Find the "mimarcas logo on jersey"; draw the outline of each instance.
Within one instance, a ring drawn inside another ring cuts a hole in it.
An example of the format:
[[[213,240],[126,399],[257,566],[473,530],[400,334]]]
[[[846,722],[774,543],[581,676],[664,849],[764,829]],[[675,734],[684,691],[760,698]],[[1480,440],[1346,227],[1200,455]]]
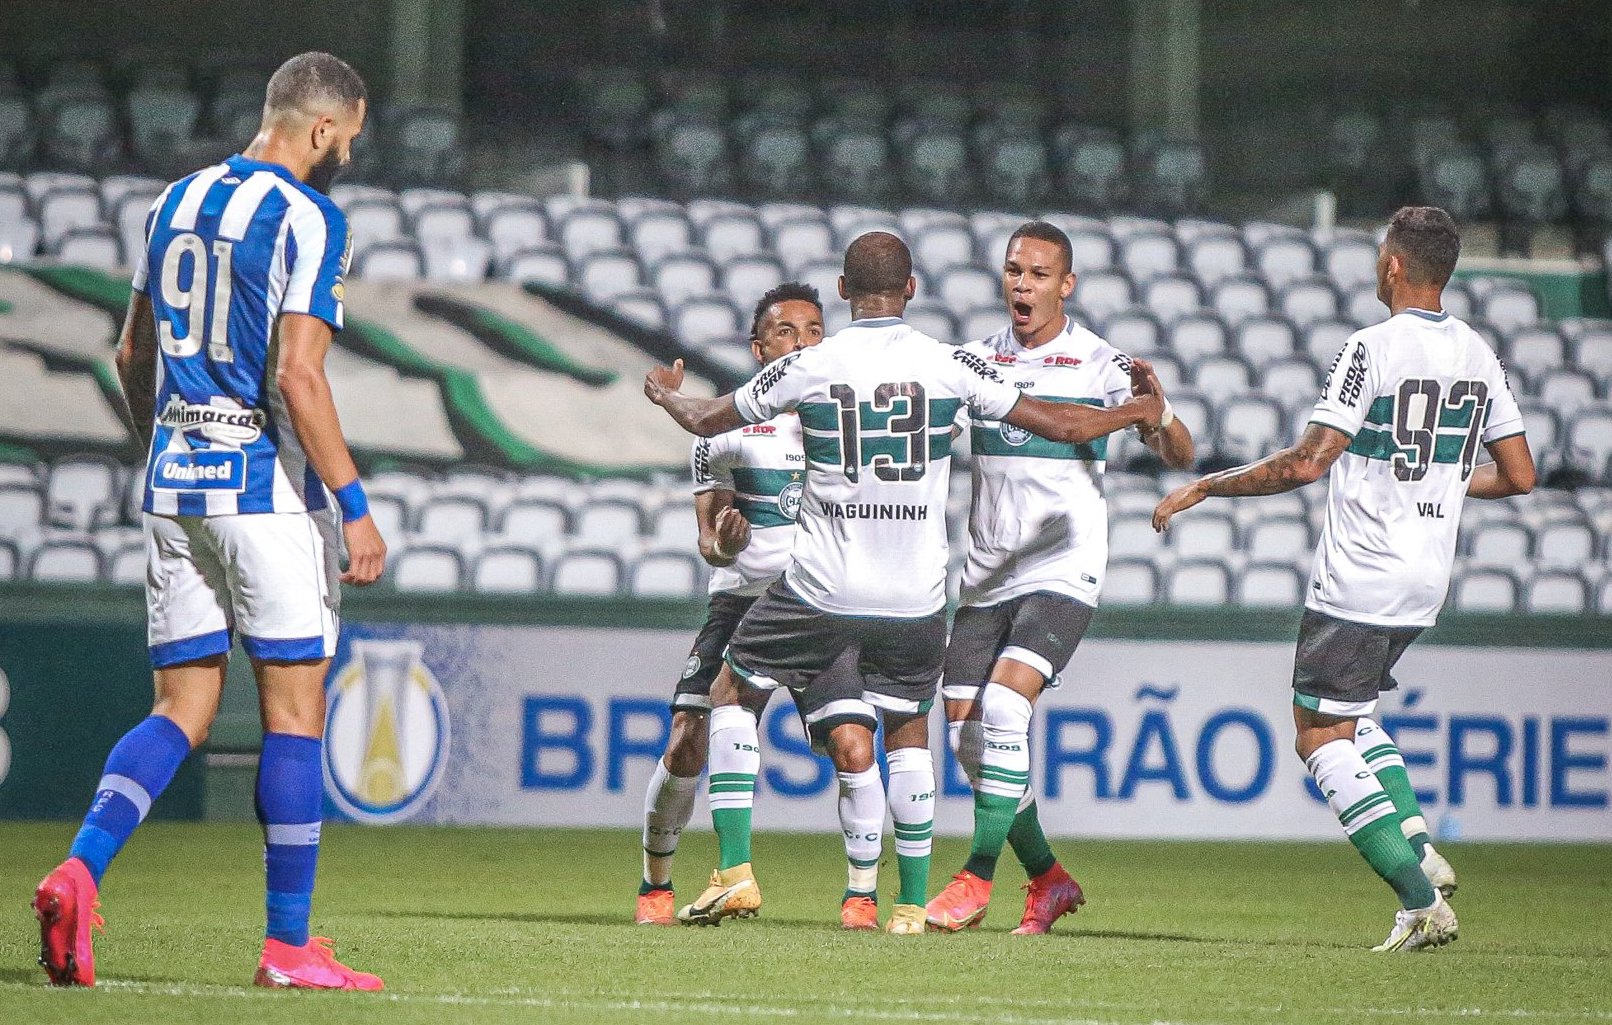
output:
[[[176,395],[171,397],[159,415],[158,424],[187,433],[194,431],[211,441],[238,447],[248,445],[261,437],[265,416],[261,410],[243,408],[233,400],[225,397],[214,397],[205,405],[188,403]]]
[[[441,778],[447,758],[450,734],[447,705],[441,686],[422,660],[423,644],[406,640],[354,640],[348,662],[333,671],[329,684],[324,753],[325,792],[341,812],[362,822],[385,823],[408,819],[426,803]]]

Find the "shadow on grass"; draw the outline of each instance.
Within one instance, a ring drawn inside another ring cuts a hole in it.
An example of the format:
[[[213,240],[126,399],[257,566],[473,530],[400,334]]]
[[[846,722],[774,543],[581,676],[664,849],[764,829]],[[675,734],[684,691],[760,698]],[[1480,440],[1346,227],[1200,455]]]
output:
[[[535,924],[561,924],[615,926],[629,925],[638,928],[629,916],[537,911],[527,912],[420,911],[377,910],[369,913],[382,918],[405,919],[433,919],[453,921],[498,921]],[[767,916],[742,924],[742,929],[770,925],[787,925],[792,927],[840,932],[838,925],[826,920],[773,916]]]

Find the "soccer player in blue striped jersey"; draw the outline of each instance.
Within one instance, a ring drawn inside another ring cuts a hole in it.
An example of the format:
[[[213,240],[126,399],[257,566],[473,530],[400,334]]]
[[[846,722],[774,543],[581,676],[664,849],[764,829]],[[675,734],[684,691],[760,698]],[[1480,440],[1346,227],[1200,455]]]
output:
[[[148,447],[143,510],[148,550],[148,639],[156,696],[153,712],[116,744],[69,857],[39,884],[33,905],[41,928],[41,963],[57,985],[94,985],[92,936],[102,875],[192,749],[206,737],[217,711],[233,634],[238,631],[257,678],[264,730],[255,801],[265,837],[267,927],[255,983],[272,987],[381,989],[381,980],[338,963],[328,939],[310,937],[308,925],[321,828],[324,681],[338,632],[339,583],[371,584],[384,570],[385,545],[370,515],[324,373],[324,359],[343,320],[343,281],[349,236],[343,215],[324,193],[365,123],[366,89],[356,72],[331,54],[305,53],[286,62],[268,83],[262,128],[244,152],[169,185],[150,211],[118,354],[119,372],[133,423]],[[336,537],[331,497],[340,511],[342,537]],[[337,569],[344,540],[349,568]]]

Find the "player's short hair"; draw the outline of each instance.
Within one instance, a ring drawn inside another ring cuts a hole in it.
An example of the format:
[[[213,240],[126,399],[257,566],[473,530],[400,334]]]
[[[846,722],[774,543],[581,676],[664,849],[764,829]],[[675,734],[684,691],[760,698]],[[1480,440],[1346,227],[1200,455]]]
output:
[[[1063,267],[1066,274],[1072,271],[1073,254],[1072,245],[1068,236],[1061,228],[1047,221],[1037,220],[1026,222],[1014,231],[1006,245],[1010,250],[1014,242],[1022,238],[1028,238],[1050,243],[1057,247],[1063,260]]]
[[[270,79],[266,92],[265,103],[266,113],[281,113],[297,111],[307,114],[319,113],[333,108],[348,112],[367,100],[367,90],[362,78],[350,65],[329,53],[307,52],[293,57],[280,66]]]
[[[895,235],[882,231],[870,231],[854,239],[846,250],[843,266],[846,292],[853,297],[895,295],[903,294],[912,275],[912,255],[906,244]]]
[[[1409,282],[1418,285],[1442,287],[1449,281],[1460,253],[1460,235],[1453,218],[1441,208],[1429,206],[1406,206],[1398,210],[1391,219],[1385,240],[1386,247],[1402,257]]]
[[[778,303],[790,301],[803,301],[812,304],[821,315],[823,309],[818,290],[812,285],[800,282],[791,281],[782,283],[767,291],[757,303],[754,309],[750,336],[753,340],[759,338],[761,323],[768,310]]]

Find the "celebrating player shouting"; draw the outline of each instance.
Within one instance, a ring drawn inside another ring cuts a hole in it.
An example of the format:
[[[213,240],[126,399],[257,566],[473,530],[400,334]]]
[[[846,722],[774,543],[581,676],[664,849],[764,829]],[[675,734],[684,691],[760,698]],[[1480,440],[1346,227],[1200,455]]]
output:
[[[1530,492],[1536,476],[1518,408],[1497,357],[1477,333],[1442,309],[1442,291],[1457,261],[1460,243],[1454,221],[1437,207],[1406,207],[1393,216],[1377,262],[1378,297],[1391,311],[1390,319],[1352,334],[1334,362],[1309,425],[1296,445],[1254,463],[1202,478],[1167,495],[1154,512],[1154,526],[1164,531],[1173,516],[1212,496],[1257,496],[1286,492],[1331,473],[1327,509],[1299,634],[1293,680],[1297,751],[1357,850],[1398,895],[1403,907],[1379,952],[1439,946],[1456,938],[1458,922],[1445,897],[1455,889],[1454,872],[1432,847],[1401,756],[1389,735],[1371,719],[1380,693],[1397,687],[1391,670],[1411,642],[1435,620],[1448,588],[1459,520],[1465,497],[1497,499]],[[1480,441],[1495,462],[1477,466]]]
[[[790,688],[812,734],[823,741],[843,780],[874,771],[874,710],[854,677],[824,671],[853,650],[866,666],[915,698],[931,698],[944,661],[945,519],[952,423],[963,405],[980,419],[1001,420],[1054,441],[1080,445],[1130,425],[1158,425],[1165,415],[1162,395],[1147,392],[1113,409],[1055,403],[1023,395],[984,360],[918,333],[900,319],[916,288],[907,245],[888,233],[871,231],[848,247],[839,288],[852,307],[853,324],[823,343],[773,363],[735,393],[708,400],[681,394],[682,367],[656,368],[646,378],[645,393],[690,433],[710,437],[796,409],[804,431],[807,478],[795,547],[785,574],[758,599],[736,629],[712,692],[710,752],[713,787],[720,778],[733,805],[713,815],[722,859],[712,885],[679,916],[702,924],[753,913],[761,900],[750,862],[750,807],[759,758],[755,720],[738,705],[751,689]],[[924,931],[924,879],[906,878],[886,930],[904,934]],[[841,823],[847,833],[882,829],[884,796],[869,786],[874,795]]]
[[[232,636],[237,628],[258,680],[264,731],[255,798],[265,840],[267,928],[255,982],[263,986],[379,990],[382,980],[338,963],[328,940],[308,935],[321,827],[324,681],[338,633],[337,540],[326,512],[332,495],[340,510],[350,566],[340,582],[371,584],[383,571],[385,551],[343,436],[323,367],[335,331],[342,329],[347,223],[324,193],[349,156],[366,117],[366,87],[350,66],[327,54],[309,53],[288,60],[269,81],[261,129],[244,153],[169,185],[150,212],[118,355],[118,369],[134,424],[149,448],[144,500],[150,657],[155,677],[156,707],[111,750],[91,807],[65,861],[38,886],[34,906],[42,931],[42,963],[54,984],[94,985],[92,938],[101,876],[193,748],[206,737],[218,708]]]
[[[672,726],[665,753],[657,762],[646,795],[643,841],[644,875],[637,902],[636,922],[671,926],[676,921],[671,869],[680,836],[692,813],[700,774],[706,766],[710,688],[732,632],[757,596],[779,576],[788,560],[804,487],[805,467],[799,419],[785,414],[772,420],[693,443],[692,464],[701,557],[715,568],[710,581],[709,614],[694,643],[672,701]],[[756,305],[751,332],[751,351],[763,367],[800,348],[816,345],[823,337],[822,307],[815,287],[787,282],[767,292]],[[759,692],[749,713],[759,716],[769,692]],[[723,802],[720,790],[712,795],[713,807]]]
[[[1033,703],[1043,688],[1054,687],[1095,612],[1107,561],[1106,509],[1101,486],[1107,438],[1075,444],[1051,441],[996,419],[976,416],[972,419],[973,491],[968,559],[947,653],[943,687],[951,746],[975,790],[975,827],[967,866],[926,906],[929,925],[951,931],[977,925],[986,914],[996,862],[1004,843],[1011,844],[1031,880],[1018,934],[1046,933],[1055,919],[1084,903],[1080,888],[1057,861],[1042,830],[1030,788],[1029,728]],[[1048,222],[1028,222],[1010,237],[1003,266],[1003,292],[1010,324],[997,334],[965,346],[1027,394],[1053,402],[1098,408],[1119,406],[1134,394],[1163,395],[1158,380],[1142,361],[1133,361],[1066,317],[1062,306],[1075,286],[1070,243],[1064,232]],[[1145,442],[1174,470],[1191,466],[1194,442],[1184,424],[1166,413],[1162,429],[1143,428]]]

